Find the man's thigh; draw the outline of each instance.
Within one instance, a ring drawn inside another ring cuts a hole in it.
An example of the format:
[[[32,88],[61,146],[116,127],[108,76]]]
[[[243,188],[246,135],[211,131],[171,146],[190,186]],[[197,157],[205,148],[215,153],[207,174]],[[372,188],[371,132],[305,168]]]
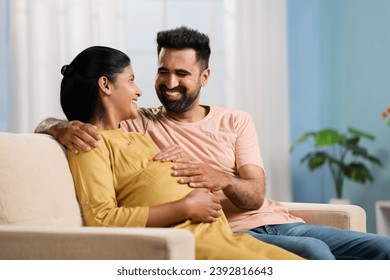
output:
[[[335,259],[329,248],[325,243],[320,240],[310,237],[298,236],[290,236],[283,234],[277,230],[274,226],[266,226],[264,227],[256,228],[245,232],[262,241],[267,243],[272,244],[285,249],[296,254],[308,259],[315,260],[330,260]]]
[[[277,242],[282,247],[288,250],[286,246],[292,246],[295,251],[295,245],[290,243],[294,241],[294,237],[299,239],[296,243],[301,245],[312,239],[323,242],[337,259],[389,259],[390,255],[390,238],[369,233],[353,231],[326,226],[306,224],[302,223],[295,223],[291,224],[283,224],[251,229],[252,235],[261,240],[277,245]],[[280,243],[278,236],[284,237]],[[321,245],[312,243],[310,247]]]

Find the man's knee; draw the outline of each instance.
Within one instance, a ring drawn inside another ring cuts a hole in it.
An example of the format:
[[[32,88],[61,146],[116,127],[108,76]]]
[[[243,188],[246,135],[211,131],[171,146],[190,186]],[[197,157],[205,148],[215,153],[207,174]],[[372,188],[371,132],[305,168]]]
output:
[[[302,239],[297,246],[299,246],[300,254],[303,257],[310,260],[334,260],[335,258],[330,249],[323,241],[313,238],[302,238]]]

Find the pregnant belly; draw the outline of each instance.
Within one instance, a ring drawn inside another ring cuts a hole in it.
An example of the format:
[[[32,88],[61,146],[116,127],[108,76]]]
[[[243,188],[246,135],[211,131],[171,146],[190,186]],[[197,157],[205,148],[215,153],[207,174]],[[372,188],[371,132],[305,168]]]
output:
[[[171,176],[173,163],[149,162],[147,167],[142,170],[129,175],[128,180],[121,192],[117,194],[118,204],[122,206],[151,206],[178,200],[182,198],[193,190],[187,185],[178,183],[179,178]]]

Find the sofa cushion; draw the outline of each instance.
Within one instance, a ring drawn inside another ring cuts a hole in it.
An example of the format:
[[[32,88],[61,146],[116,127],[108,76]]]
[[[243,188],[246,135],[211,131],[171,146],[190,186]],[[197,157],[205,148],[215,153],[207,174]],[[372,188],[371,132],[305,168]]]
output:
[[[82,226],[82,221],[81,212],[77,202],[73,181],[64,150],[61,145],[50,136],[41,134],[24,134],[6,133],[0,132],[0,224],[28,225],[69,226]]]

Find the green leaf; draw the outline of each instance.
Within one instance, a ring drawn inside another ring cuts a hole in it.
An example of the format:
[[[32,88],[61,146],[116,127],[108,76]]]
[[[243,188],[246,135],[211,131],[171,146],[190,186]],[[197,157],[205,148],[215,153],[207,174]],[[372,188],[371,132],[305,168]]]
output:
[[[368,159],[371,163],[378,164],[376,165],[382,166],[382,163],[380,159],[374,156],[370,155],[367,155],[369,156],[365,159]]]
[[[309,160],[313,157],[315,153],[308,153],[299,161],[302,163],[303,163],[308,160]]]
[[[371,162],[380,166],[382,166],[382,163],[378,157],[371,155],[368,153],[367,149],[360,146],[346,144],[345,147],[351,151],[353,155],[361,157]]]
[[[336,144],[342,141],[346,138],[346,136],[342,134],[340,134],[336,131],[332,129],[323,129],[325,130],[320,130],[315,136],[315,144],[317,147],[326,146],[331,146]]]
[[[328,160],[329,164],[333,165],[337,165],[338,167],[342,169],[344,165],[343,162],[331,156],[328,156]]]
[[[316,134],[312,132],[307,132],[309,133],[306,133],[300,136],[293,144],[290,148],[290,153],[294,153],[293,152],[298,144],[305,142],[309,137],[312,137]]]
[[[364,184],[367,181],[373,181],[373,178],[370,172],[363,163],[352,163],[348,165],[345,173],[348,178],[356,182]]]
[[[307,165],[310,171],[311,170],[312,171],[318,168],[324,164],[325,163],[329,161],[329,157],[326,153],[322,152],[312,152],[314,153],[309,153],[304,156],[301,160],[302,163],[306,161],[308,161]]]
[[[359,141],[360,143],[360,137],[355,136],[350,138],[349,138],[345,140],[345,144],[348,145],[356,145],[354,146],[358,145]]]
[[[371,141],[375,139],[376,138],[372,135],[368,133],[364,132],[363,131],[352,128],[348,128],[348,132],[353,135],[364,138],[371,140]]]
[[[367,157],[368,155],[367,149],[359,146],[348,143],[344,145],[346,146],[345,147],[351,151],[354,155],[358,156]]]
[[[308,161],[308,166],[310,170],[314,170],[320,167],[325,163],[327,162],[327,157],[315,156],[317,157],[314,157],[310,158],[309,163]]]

